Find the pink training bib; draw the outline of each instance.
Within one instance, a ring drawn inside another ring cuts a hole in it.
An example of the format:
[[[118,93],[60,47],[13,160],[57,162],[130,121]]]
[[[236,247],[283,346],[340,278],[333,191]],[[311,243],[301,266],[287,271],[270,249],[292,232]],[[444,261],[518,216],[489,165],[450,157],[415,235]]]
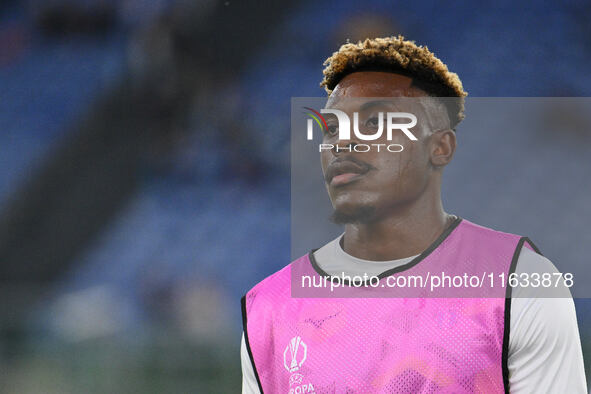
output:
[[[387,298],[382,295],[371,299],[371,289],[350,289],[348,293],[358,290],[362,296],[345,298],[292,296],[292,270],[299,274],[325,275],[307,254],[256,285],[242,300],[244,331],[248,350],[261,391],[267,393],[492,393],[508,391],[508,371],[507,367],[510,299],[510,288],[501,296],[473,298]],[[513,273],[522,245],[529,239],[479,226],[459,218],[432,246],[414,260],[390,275],[411,275],[425,271],[457,273],[466,263],[474,273],[482,268],[495,275]]]

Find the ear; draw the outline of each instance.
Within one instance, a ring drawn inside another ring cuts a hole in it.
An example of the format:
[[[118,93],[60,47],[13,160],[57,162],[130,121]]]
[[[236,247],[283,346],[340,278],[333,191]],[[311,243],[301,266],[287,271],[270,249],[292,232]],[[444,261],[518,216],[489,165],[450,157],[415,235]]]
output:
[[[430,151],[431,155],[430,157],[432,165],[436,167],[446,166],[452,160],[456,147],[456,136],[454,131],[450,129],[435,131],[431,136]]]

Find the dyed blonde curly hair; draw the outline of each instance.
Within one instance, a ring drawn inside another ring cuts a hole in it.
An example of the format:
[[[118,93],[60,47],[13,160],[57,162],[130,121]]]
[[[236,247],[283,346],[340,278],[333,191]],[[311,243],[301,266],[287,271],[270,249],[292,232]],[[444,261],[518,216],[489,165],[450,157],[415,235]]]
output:
[[[345,43],[324,62],[323,79],[320,85],[324,87],[329,96],[340,80],[349,74],[359,71],[386,71],[400,73],[413,78],[413,84],[435,97],[458,97],[458,100],[445,100],[452,127],[458,124],[464,117],[464,98],[467,94],[457,74],[449,71],[446,65],[439,59],[425,46],[418,46],[412,41],[404,40],[403,35],[389,37],[369,39],[355,43]]]

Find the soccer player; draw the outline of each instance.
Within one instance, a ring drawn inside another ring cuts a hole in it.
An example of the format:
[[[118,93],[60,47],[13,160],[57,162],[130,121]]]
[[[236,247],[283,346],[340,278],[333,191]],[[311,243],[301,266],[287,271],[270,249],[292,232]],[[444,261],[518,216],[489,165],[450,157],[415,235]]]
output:
[[[329,95],[326,106],[350,114],[358,111],[360,123],[369,128],[377,126],[376,113],[391,110],[386,98],[456,97],[456,104],[430,105],[425,120],[412,130],[418,139],[410,144],[402,132],[392,140],[405,146],[401,152],[356,152],[351,149],[326,149],[321,152],[321,166],[334,210],[333,220],[344,225],[343,235],[294,262],[256,285],[242,300],[244,331],[242,342],[243,393],[425,393],[436,392],[587,393],[582,354],[573,300],[565,286],[564,297],[545,298],[534,288],[523,286],[507,290],[508,298],[404,298],[292,298],[290,276],[294,270],[307,270],[321,277],[371,274],[383,281],[392,276],[409,275],[414,272],[451,272],[458,267],[482,267],[496,274],[541,272],[558,273],[553,264],[526,238],[482,227],[444,211],[441,199],[442,170],[452,159],[456,146],[455,126],[462,120],[464,90],[460,79],[426,48],[398,36],[345,44],[327,60],[322,83]],[[354,134],[348,141],[339,140],[338,129],[329,125],[323,139],[343,148],[361,143]]]

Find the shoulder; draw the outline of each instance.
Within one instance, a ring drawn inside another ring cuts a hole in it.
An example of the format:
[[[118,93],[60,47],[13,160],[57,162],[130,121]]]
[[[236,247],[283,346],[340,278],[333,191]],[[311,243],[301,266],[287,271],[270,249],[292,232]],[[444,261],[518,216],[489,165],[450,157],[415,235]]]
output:
[[[533,250],[526,247],[523,247],[520,252],[519,258],[517,263],[516,272],[535,272],[541,270],[548,272],[559,272],[553,263],[547,258],[541,254]]]
[[[511,302],[508,364],[511,392],[587,392],[580,339],[574,302],[567,287],[562,285],[551,292],[555,293],[548,295],[543,288],[527,287],[515,287]],[[559,274],[559,271],[549,259],[527,248],[522,248],[516,268],[516,274],[531,278],[536,273]]]
[[[489,240],[493,239],[501,241],[504,240],[509,240],[513,242],[517,242],[522,236],[517,234],[500,231],[496,229],[477,224],[470,221],[466,219],[462,218],[458,225],[459,228],[464,236],[468,236],[472,237],[476,240]]]
[[[249,311],[255,299],[257,303],[266,302],[273,302],[279,297],[289,297],[291,292],[291,272],[294,265],[303,263],[309,259],[307,254],[295,260],[280,270],[270,275],[258,283],[252,288],[246,294],[243,298],[247,310]]]
[[[520,280],[518,281],[521,286],[517,286],[513,288],[513,298],[530,298],[534,299],[547,298],[569,299],[572,297],[569,289],[565,284],[565,278],[551,261],[540,253],[527,247],[522,247],[519,254],[515,270],[515,273]]]
[[[519,279],[519,285],[513,288],[511,307],[511,332],[510,341],[514,344],[516,349],[534,345],[549,344],[557,345],[563,342],[567,342],[574,338],[570,335],[577,330],[577,322],[574,302],[569,289],[561,279],[560,272],[549,259],[528,248],[523,248],[520,253],[515,272]],[[545,287],[542,281],[545,276],[550,286]]]
[[[456,224],[457,228],[450,234],[449,240],[452,243],[456,242],[458,246],[464,247],[482,253],[499,258],[507,259],[511,260],[514,253],[527,238],[520,235],[497,230],[492,228],[473,223],[466,219],[462,219]]]

